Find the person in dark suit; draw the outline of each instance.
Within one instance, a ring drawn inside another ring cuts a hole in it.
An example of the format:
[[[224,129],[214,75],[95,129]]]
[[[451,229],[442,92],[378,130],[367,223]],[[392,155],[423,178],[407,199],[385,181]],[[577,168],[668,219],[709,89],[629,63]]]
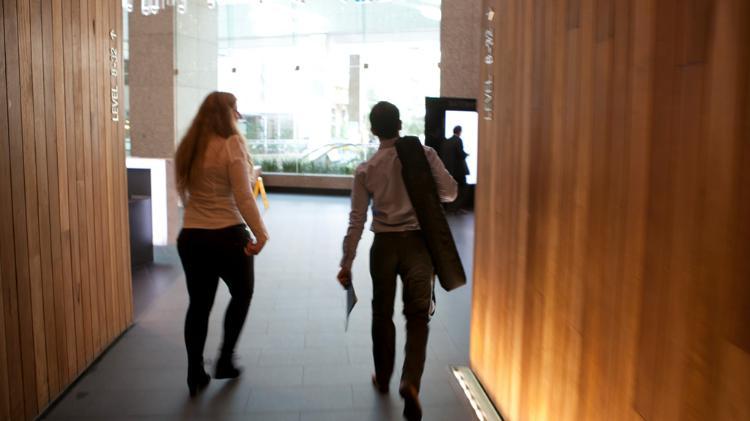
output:
[[[466,160],[468,154],[464,151],[463,142],[461,138],[462,126],[455,126],[453,130],[453,136],[443,142],[440,147],[440,157],[448,171],[457,183],[459,187],[459,194],[457,199],[447,209],[456,211],[462,208],[467,183],[465,178],[469,173],[468,166]]]
[[[380,139],[379,149],[370,159],[358,166],[355,174],[351,197],[351,207],[348,230],[343,242],[343,254],[337,279],[346,288],[352,281],[351,268],[367,218],[368,208],[371,207],[373,216],[371,229],[375,234],[370,253],[370,271],[373,287],[372,314],[372,335],[375,372],[372,379],[377,390],[384,394],[388,392],[395,361],[396,334],[393,318],[397,276],[402,277],[404,312],[407,333],[404,363],[398,392],[405,401],[404,416],[411,421],[421,419],[422,413],[418,395],[425,362],[433,288],[433,263],[425,239],[402,177],[402,163],[398,155],[396,146],[401,128],[400,114],[397,107],[387,102],[380,102],[370,111],[371,132]],[[424,152],[437,187],[437,195],[442,202],[455,200],[457,186],[433,149],[425,146]]]

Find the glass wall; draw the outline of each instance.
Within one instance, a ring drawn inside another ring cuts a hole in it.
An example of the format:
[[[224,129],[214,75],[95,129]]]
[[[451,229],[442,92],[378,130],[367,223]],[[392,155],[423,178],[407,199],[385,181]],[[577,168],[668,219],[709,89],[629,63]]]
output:
[[[256,164],[261,165],[264,172],[323,174],[351,174],[358,163],[370,156],[377,148],[377,140],[369,133],[368,111],[379,100],[388,100],[400,107],[405,134],[421,135],[424,129],[424,97],[439,96],[440,24],[440,0],[395,0],[379,2],[365,2],[345,0],[243,0],[227,0],[219,3],[219,33],[218,88],[237,94],[239,110],[245,116],[241,126]]]

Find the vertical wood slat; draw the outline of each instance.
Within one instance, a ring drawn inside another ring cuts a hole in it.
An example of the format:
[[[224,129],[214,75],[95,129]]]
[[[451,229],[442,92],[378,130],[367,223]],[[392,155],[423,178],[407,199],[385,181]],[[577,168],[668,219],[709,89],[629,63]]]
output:
[[[91,126],[90,149],[90,164],[91,183],[89,188],[91,193],[90,211],[93,223],[91,229],[93,236],[94,275],[91,281],[92,294],[93,324],[92,328],[95,332],[94,341],[94,354],[98,353],[103,345],[103,339],[107,332],[107,315],[103,300],[104,286],[100,281],[103,277],[103,267],[104,263],[102,237],[103,221],[100,209],[102,201],[101,194],[100,147],[104,141],[101,131],[101,100],[102,96],[101,87],[101,77],[103,73],[98,60],[104,53],[100,46],[101,42],[99,34],[102,23],[99,15],[100,3],[94,0],[88,0],[88,13],[87,30],[89,37],[88,57],[90,69],[89,73],[91,90],[90,94],[92,118],[90,120]],[[93,71],[100,68],[102,71]]]
[[[76,53],[76,63],[79,67],[80,88],[77,92],[81,101],[76,113],[81,115],[80,123],[80,135],[76,137],[76,149],[79,158],[76,162],[76,181],[78,197],[78,227],[80,231],[81,261],[82,272],[81,283],[81,299],[83,314],[84,353],[82,357],[86,366],[91,362],[95,347],[93,334],[94,319],[95,315],[90,284],[97,275],[92,268],[95,263],[91,252],[93,247],[91,232],[94,228],[93,216],[89,210],[89,187],[92,180],[90,174],[87,170],[87,162],[90,162],[90,149],[91,125],[90,91],[92,88],[89,76],[89,59],[88,26],[87,1],[73,0],[75,13],[75,25],[78,41],[74,43],[74,48],[79,49]]]
[[[61,369],[65,376],[64,385],[73,379],[78,372],[77,363],[75,316],[75,305],[73,299],[73,270],[71,236],[70,186],[68,180],[69,163],[68,150],[68,143],[73,140],[69,138],[66,126],[67,111],[66,107],[71,98],[68,97],[72,80],[66,78],[67,68],[65,48],[66,30],[69,26],[65,8],[61,0],[52,0],[52,26],[53,40],[52,51],[53,59],[55,106],[57,110],[55,124],[57,140],[55,145],[57,157],[57,172],[50,183],[56,183],[58,197],[56,202],[59,207],[59,232],[57,236],[60,246],[60,277],[59,298],[62,303],[62,319],[63,326],[61,331],[65,332],[65,336],[60,345],[65,349],[63,362],[66,366]]]
[[[121,27],[122,12],[119,1],[3,0],[0,6],[0,189],[0,234],[10,246],[0,249],[0,323],[3,333],[0,339],[0,419],[34,419],[132,320],[125,186],[123,127],[110,120],[109,28]]]
[[[66,49],[66,113],[68,124],[66,128],[68,165],[69,209],[71,217],[70,235],[71,239],[72,285],[72,299],[74,306],[74,310],[76,349],[76,372],[86,365],[85,350],[85,336],[82,291],[82,282],[86,265],[82,249],[82,230],[78,228],[80,223],[79,206],[82,199],[79,195],[77,179],[79,155],[78,140],[82,135],[81,113],[82,105],[81,93],[82,85],[80,74],[80,64],[78,59],[80,48],[80,33],[77,25],[79,13],[76,7],[77,2],[63,1],[63,15],[66,22],[64,26],[64,37],[67,37],[65,51]]]
[[[112,139],[111,134],[111,121],[108,106],[110,100],[109,77],[109,72],[100,72],[100,103],[102,127],[102,137],[100,145],[100,159],[99,166],[103,181],[102,185],[101,200],[103,226],[102,230],[103,262],[105,273],[116,274],[112,262],[112,253],[111,249],[112,235],[111,215],[106,210],[111,208],[112,204],[110,197],[111,191],[110,187],[111,173],[107,171],[108,163],[113,158],[111,154]],[[102,3],[99,12],[99,36],[101,53],[98,58],[102,69],[109,69],[109,34],[111,27],[109,16],[109,7],[108,3]],[[107,319],[107,332],[115,332],[117,321],[116,310],[113,304],[115,300],[115,288],[117,284],[117,279],[115,276],[112,283],[105,284],[104,304],[106,309]]]
[[[556,293],[563,313],[578,314],[575,297],[579,294],[580,284],[573,274],[575,265],[576,249],[572,247],[565,247],[565,242],[576,235],[578,226],[575,221],[576,209],[575,204],[576,186],[575,179],[577,166],[582,162],[579,156],[580,146],[574,143],[579,136],[580,124],[579,120],[582,111],[581,84],[579,79],[581,71],[581,35],[582,31],[580,23],[582,2],[578,2],[575,12],[577,21],[575,26],[568,27],[578,29],[563,35],[566,41],[565,86],[565,95],[569,98],[564,107],[564,124],[562,138],[563,149],[561,158],[562,162],[562,200],[560,206],[562,231],[558,239],[561,254],[556,276],[563,280]],[[580,337],[577,331],[559,320],[557,327],[562,337],[563,348],[558,356],[556,377],[564,389],[574,388],[578,382],[574,374],[580,364]],[[558,403],[554,411],[564,417],[576,417],[577,402],[560,394],[557,398]]]
[[[566,146],[568,102],[577,98],[566,93],[569,87],[568,72],[569,57],[575,53],[569,50],[568,33],[568,15],[569,11],[565,2],[558,2],[552,12],[554,24],[550,43],[553,53],[553,71],[551,77],[552,90],[555,94],[551,102],[550,113],[550,134],[549,139],[551,160],[547,181],[549,196],[549,204],[545,217],[548,221],[549,231],[556,233],[546,240],[546,254],[548,263],[543,273],[545,297],[551,297],[545,301],[544,313],[543,342],[545,347],[554,346],[555,343],[566,343],[568,334],[562,323],[554,317],[556,313],[567,310],[567,301],[564,297],[565,292],[560,283],[549,282],[556,277],[564,277],[563,267],[566,261],[566,248],[564,244],[567,212],[565,208],[566,200],[565,190],[569,189],[566,174],[566,164],[571,161],[571,151]],[[551,396],[543,407],[540,417],[548,418],[552,414],[557,414],[561,412],[563,402],[560,395],[551,393],[553,385],[563,382],[565,355],[563,351],[555,354],[548,354],[542,360],[541,376],[543,387],[538,393]]]
[[[109,33],[111,28],[108,15],[108,4],[97,1],[97,12],[98,18],[96,27],[97,31],[98,47],[97,66],[105,71],[98,73],[100,121],[99,161],[98,166],[102,178],[100,186],[102,230],[101,234],[102,250],[102,269],[104,273],[114,273],[111,263],[110,238],[110,212],[106,212],[109,208],[109,183],[110,179],[106,169],[108,160],[113,158],[109,153],[112,141],[110,130],[111,124],[110,113],[107,108],[110,101],[109,79]],[[106,316],[106,332],[114,332],[115,324],[114,308],[111,304],[113,296],[114,281],[112,284],[105,284],[101,285],[103,293],[102,298]],[[107,344],[106,336],[102,343]]]
[[[10,394],[10,412],[12,418],[28,417],[36,411],[33,358],[22,358],[20,365],[12,357],[20,355],[33,355],[33,342],[31,342],[29,312],[19,310],[28,306],[24,287],[28,282],[28,255],[26,247],[26,229],[24,190],[23,169],[22,130],[20,108],[20,88],[17,9],[16,0],[4,0],[5,59],[7,104],[8,108],[10,178],[11,188],[13,253],[14,261],[6,266],[6,270],[15,269],[8,281],[3,286],[3,295],[5,315],[6,342],[9,373],[9,389],[23,392]]]
[[[0,340],[0,419],[10,419],[9,371],[7,365],[7,340],[13,340],[16,338],[6,338],[5,335],[1,335]],[[0,262],[0,285],[4,285],[7,282],[13,281],[3,272],[3,264]],[[0,326],[4,327],[5,323],[4,305],[3,300],[0,299]],[[8,157],[0,156],[0,160]]]
[[[58,200],[60,212],[60,230],[59,237],[61,252],[61,275],[62,279],[59,294],[55,296],[62,304],[62,315],[64,326],[61,330],[65,339],[64,343],[65,349],[63,362],[66,366],[60,368],[64,376],[63,385],[71,382],[77,372],[75,317],[73,298],[70,227],[71,223],[70,218],[71,214],[69,196],[67,144],[70,140],[67,136],[66,123],[66,95],[70,91],[66,89],[65,40],[65,31],[64,8],[61,0],[54,0],[52,4],[53,34],[54,76],[55,106],[56,110],[55,117],[57,160],[57,172],[52,182],[56,182],[59,196]]]
[[[102,264],[104,273],[114,273],[110,260],[110,229],[109,200],[109,177],[106,171],[107,160],[112,158],[108,153],[108,149],[111,142],[109,113],[107,111],[107,105],[109,101],[109,91],[107,87],[108,73],[104,71],[99,73],[99,96],[101,125],[100,129],[99,158],[98,166],[102,179],[100,185],[100,202],[102,225],[101,239],[102,245]],[[96,51],[100,52],[97,57],[98,66],[103,69],[108,69],[109,48],[107,35],[110,27],[107,12],[108,6],[103,3],[97,2],[98,18],[97,29],[98,47]],[[115,328],[115,317],[112,302],[116,277],[112,283],[102,283],[100,290],[106,317],[106,333],[112,333]],[[108,334],[102,340],[103,345],[107,345],[107,338],[112,336]]]
[[[113,140],[119,138],[119,129],[120,125],[110,121],[108,125],[110,140],[107,144],[110,150],[108,155],[113,158],[107,160],[107,175],[109,182],[108,206],[117,210],[111,216],[109,233],[110,245],[110,258],[111,272],[117,274],[113,287],[114,291],[113,309],[116,318],[114,322],[116,326],[124,324],[126,319],[125,308],[122,304],[121,298],[124,293],[123,285],[124,269],[120,264],[121,260],[116,257],[122,251],[115,240],[120,234],[120,212],[118,196],[120,192],[118,188],[119,177],[116,171],[118,159],[124,159],[119,156],[118,149],[111,147]],[[118,7],[109,7],[108,14],[109,28],[114,31],[117,37],[115,40],[108,40],[107,47],[118,46],[123,35],[119,26],[117,14]],[[106,87],[111,99],[112,79],[111,73],[106,79]],[[111,119],[111,102],[107,101],[106,115]],[[117,82],[124,77],[117,67]],[[118,54],[122,54],[121,48],[117,48]]]
[[[39,131],[43,130],[33,110],[40,105],[38,95],[34,96],[34,86],[38,72],[32,71],[36,66],[35,48],[36,44],[32,28],[32,0],[18,0],[19,22],[18,26],[21,73],[21,111],[24,130],[23,138],[24,152],[24,171],[26,198],[26,211],[29,224],[27,225],[30,280],[28,287],[31,298],[32,320],[32,329],[34,336],[34,353],[36,373],[36,390],[38,407],[49,399],[49,380],[47,370],[47,350],[45,332],[43,282],[44,258],[46,254],[42,249],[41,242],[44,227],[42,226],[39,196],[41,188],[40,183],[43,177],[39,173],[38,161],[42,161],[39,155],[42,146],[40,141],[43,137]]]
[[[629,307],[625,310],[629,317],[626,325],[625,358],[632,358],[638,351],[644,285],[643,280],[644,269],[642,264],[645,254],[645,230],[647,217],[648,189],[648,173],[646,166],[649,159],[649,134],[652,129],[651,105],[653,101],[652,71],[647,70],[654,54],[649,41],[653,38],[654,28],[651,0],[637,0],[632,3],[629,15],[631,18],[629,36],[629,68],[634,69],[629,72],[629,90],[625,112],[628,113],[628,131],[626,151],[629,160],[623,170],[632,175],[624,182],[628,183],[625,188],[629,195],[624,217],[627,222],[624,227],[626,235],[622,272],[624,281],[632,284],[626,292],[632,296],[626,303]],[[632,385],[636,384],[637,368],[635,363],[622,364],[624,372],[623,383]],[[636,401],[636,388],[628,388],[621,398],[619,412],[626,414],[625,407]]]
[[[121,194],[125,199],[128,193],[120,187],[125,187],[126,181],[120,177],[119,162],[125,163],[125,148],[112,147],[111,155],[113,160],[110,167],[112,191],[112,208],[117,209],[112,216],[112,238],[124,238],[122,228],[122,217],[127,204],[121,200]],[[130,280],[126,272],[123,259],[118,258],[122,253],[122,243],[113,240],[111,247],[114,274],[118,274],[115,292],[117,298],[115,306],[115,313],[118,318],[117,326],[128,324],[127,308],[122,297],[127,294],[125,287],[125,279]],[[124,78],[121,68],[123,59],[123,48],[120,47],[123,36],[121,24],[121,15],[117,12],[122,8],[116,7],[110,7],[110,14],[111,26],[115,31],[118,37],[109,45],[114,45],[118,52],[118,63],[115,67],[117,74],[114,86],[108,78],[108,85],[110,96],[112,87],[117,87],[118,103],[125,102],[122,98],[124,89],[120,89],[120,84]],[[121,122],[110,122],[110,127],[113,145],[116,139],[124,139],[125,135]],[[108,102],[108,114],[111,121],[111,103]],[[127,267],[130,263],[128,258]]]
[[[18,48],[10,53],[14,60],[18,57],[18,62],[9,66],[15,73],[12,77],[8,77],[8,89],[16,83],[19,88],[15,102],[18,106],[13,124],[17,124],[21,129],[16,138],[11,141],[11,148],[19,146],[12,155],[12,163],[17,159],[21,166],[18,170],[11,170],[14,175],[23,174],[14,188],[14,205],[18,207],[14,212],[14,226],[19,227],[15,234],[17,255],[18,285],[18,308],[32,310],[20,312],[20,322],[24,387],[25,411],[27,417],[35,413],[39,405],[39,400],[37,384],[45,371],[36,361],[43,361],[44,348],[40,346],[40,334],[44,324],[39,323],[40,305],[32,299],[32,285],[39,275],[31,250],[38,241],[38,235],[34,230],[37,226],[36,205],[36,180],[33,161],[33,121],[31,113],[33,109],[30,77],[31,73],[28,69],[28,65],[31,61],[28,29],[28,4],[20,0],[10,9],[12,29],[15,33],[14,41],[6,40],[6,48]],[[33,200],[34,206],[28,204]]]
[[[98,109],[99,91],[96,57],[98,52],[98,40],[95,33],[95,28],[97,21],[95,2],[89,0],[82,5],[84,12],[82,23],[82,29],[86,47],[83,59],[88,79],[88,92],[87,99],[91,117],[85,120],[85,141],[84,148],[86,183],[86,206],[89,224],[88,229],[88,238],[90,274],[89,283],[92,331],[92,358],[101,347],[102,329],[101,323],[103,319],[100,307],[101,298],[99,289],[101,276],[101,249],[99,233],[101,228],[100,213],[98,209],[98,187],[100,180],[96,165],[98,160],[96,154],[97,147],[100,140],[99,127],[100,114]]]
[[[53,32],[56,28],[53,15],[53,5],[51,1],[44,1],[42,5],[42,19],[44,62],[45,112],[47,128],[46,138],[47,146],[47,167],[49,195],[50,236],[50,245],[52,257],[52,277],[51,284],[52,306],[53,322],[56,333],[55,354],[50,356],[57,359],[55,366],[57,373],[57,382],[51,389],[51,394],[56,395],[60,392],[68,377],[67,368],[67,338],[65,334],[65,308],[64,301],[62,239],[61,220],[61,208],[58,175],[59,158],[57,147],[58,142],[62,143],[62,139],[58,139],[58,119],[57,114],[58,104],[57,97],[61,90],[56,87],[56,76],[54,71],[56,58],[54,50],[55,44]],[[65,107],[59,107],[61,113]]]
[[[671,157],[673,145],[669,142],[657,142],[651,141],[649,153],[651,157],[649,180],[650,201],[646,229],[646,258],[644,264],[644,277],[653,280],[644,284],[641,330],[635,406],[644,417],[652,418],[674,407],[674,400],[669,396],[665,397],[665,403],[658,399],[658,391],[666,385],[659,382],[674,382],[674,378],[665,378],[653,375],[665,364],[673,363],[675,348],[669,345],[675,341],[680,341],[684,334],[679,326],[670,326],[670,320],[674,320],[673,314],[676,310],[670,298],[671,294],[669,279],[675,252],[672,218],[675,199],[672,187],[675,175],[675,163]],[[653,75],[655,92],[652,113],[662,117],[653,121],[651,139],[669,139],[673,130],[673,99],[676,91],[674,74],[676,34],[676,22],[672,13],[676,2],[656,2],[653,12],[657,25],[655,30]]]
[[[77,130],[81,130],[76,135],[76,147],[77,155],[75,160],[76,170],[76,182],[78,201],[78,225],[80,232],[80,252],[82,273],[80,291],[80,299],[82,303],[82,311],[84,346],[83,362],[86,366],[91,362],[93,354],[93,339],[94,333],[92,325],[93,310],[90,283],[95,274],[91,268],[93,264],[89,245],[91,241],[92,217],[88,207],[88,196],[87,182],[91,182],[86,169],[86,163],[90,161],[90,148],[85,148],[90,138],[90,128],[91,110],[89,105],[90,97],[90,81],[88,75],[88,42],[86,4],[85,0],[73,0],[74,6],[75,34],[79,37],[74,40],[75,58],[78,69],[77,81],[79,89],[75,90],[80,94],[81,105],[77,106],[76,119]]]
[[[485,0],[484,6],[495,8],[498,47],[493,73],[496,81],[494,120],[481,122],[477,226],[471,346],[471,364],[508,420],[533,419],[589,420],[744,419],[750,411],[747,399],[750,347],[748,296],[750,233],[747,175],[750,104],[750,5],[740,0],[655,1],[563,0],[553,2]]]
[[[597,31],[596,24],[597,3],[593,0],[587,0],[582,4],[579,40],[580,40],[580,108],[578,128],[573,136],[576,150],[575,162],[576,168],[573,175],[575,182],[574,192],[570,199],[574,202],[575,209],[572,222],[574,229],[572,236],[571,271],[571,304],[568,329],[571,335],[569,349],[570,355],[567,360],[568,369],[573,370],[568,381],[573,385],[573,391],[583,380],[583,371],[586,364],[584,358],[587,342],[584,337],[586,314],[588,309],[584,298],[589,280],[585,268],[588,264],[589,236],[593,234],[589,221],[592,205],[591,187],[594,179],[591,175],[594,168],[592,154],[595,144],[595,115],[597,111],[595,89]],[[562,398],[570,403],[566,412],[571,417],[581,418],[588,406],[585,399],[569,393]]]
[[[107,335],[103,340],[104,344],[108,345],[108,338],[112,338],[118,324],[115,303],[117,278],[113,261],[111,246],[114,240],[112,229],[112,216],[114,212],[111,196],[111,187],[112,173],[107,169],[111,167],[111,162],[114,158],[111,153],[113,140],[111,134],[111,128],[112,124],[108,107],[110,100],[110,75],[108,71],[100,72],[101,77],[100,90],[102,133],[101,149],[100,172],[102,176],[102,195],[101,202],[103,221],[102,239],[104,251],[104,272],[113,274],[112,282],[104,284],[106,290],[103,296],[107,312]],[[109,70],[109,41],[108,34],[112,28],[109,16],[109,2],[96,2],[101,5],[100,18],[100,50],[99,58],[101,68]],[[113,208],[113,212],[106,211]]]
[[[98,83],[98,76],[99,70],[96,63],[97,47],[97,40],[95,32],[96,18],[95,2],[89,0],[82,5],[84,12],[82,23],[86,48],[83,58],[88,79],[87,88],[87,101],[90,112],[85,115],[90,117],[85,121],[84,142],[86,206],[88,219],[88,247],[90,274],[88,287],[90,299],[92,334],[92,348],[89,357],[91,361],[101,348],[102,326],[103,317],[100,307],[101,298],[99,294],[101,275],[101,266],[100,249],[98,232],[101,228],[99,219],[101,215],[97,210],[97,187],[100,181],[95,169],[97,159],[95,155],[96,147],[100,137],[99,126],[101,116],[98,111],[99,88]]]
[[[0,335],[0,419],[11,419],[11,400],[9,395],[10,385],[14,383],[8,365],[8,348],[17,348],[17,336],[7,335],[14,331],[6,329],[5,302],[5,291],[10,289],[5,284],[15,283],[15,266],[13,254],[13,247],[1,247],[0,252],[0,326],[5,334]],[[0,83],[0,198],[11,198],[9,144],[8,107],[6,87],[4,83]],[[6,239],[13,237],[13,214],[10,200],[1,200],[0,205],[0,236]],[[0,56],[0,81],[6,81],[5,42],[4,7],[3,2],[0,0],[0,51],[4,52]]]
[[[45,79],[45,69],[43,45],[44,41],[43,24],[43,10],[41,0],[31,0],[31,10],[32,67],[33,71],[34,112],[36,155],[37,186],[39,221],[39,250],[41,266],[41,278],[38,286],[42,300],[41,312],[43,316],[44,331],[46,381],[43,385],[37,384],[41,388],[40,403],[41,407],[59,387],[59,374],[57,366],[57,331],[55,323],[54,302],[54,286],[52,262],[52,250],[54,246],[51,239],[50,196],[48,177],[48,161],[47,147],[49,132],[48,122],[53,121],[46,118],[47,108],[45,104],[47,85]]]

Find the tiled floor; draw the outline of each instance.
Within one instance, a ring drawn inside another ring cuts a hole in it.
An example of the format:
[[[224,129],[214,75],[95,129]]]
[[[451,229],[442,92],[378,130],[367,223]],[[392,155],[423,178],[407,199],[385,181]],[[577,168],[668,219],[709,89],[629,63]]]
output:
[[[51,420],[168,420],[189,419],[212,420],[401,420],[402,402],[396,392],[398,375],[394,375],[390,395],[381,398],[368,383],[372,369],[369,302],[372,290],[368,273],[368,251],[373,235],[368,232],[363,236],[353,270],[355,285],[360,301],[353,312],[348,332],[344,331],[345,294],[335,280],[347,220],[348,198],[273,194],[265,217],[272,239],[256,261],[256,287],[249,315],[238,349],[239,364],[245,367],[243,375],[234,381],[215,380],[195,399],[190,399],[185,385],[186,365],[182,334],[187,298],[181,271],[170,271],[180,278],[173,282],[161,282],[156,298],[141,305],[134,325],[45,417]],[[475,416],[449,371],[449,365],[467,365],[471,290],[469,285],[449,294],[438,289],[438,311],[431,323],[429,349],[421,396],[426,420],[472,420]],[[468,271],[472,263],[473,215],[451,216],[451,224]],[[212,314],[206,356],[210,366],[220,341],[222,316],[229,296],[226,287],[221,285]],[[403,359],[404,326],[397,301],[398,365]]]

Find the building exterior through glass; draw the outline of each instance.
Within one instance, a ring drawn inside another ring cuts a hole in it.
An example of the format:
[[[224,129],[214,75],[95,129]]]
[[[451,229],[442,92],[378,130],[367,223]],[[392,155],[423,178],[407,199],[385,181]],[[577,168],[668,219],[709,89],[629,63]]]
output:
[[[262,166],[264,172],[323,174],[349,174],[377,149],[377,141],[369,131],[368,111],[379,100],[390,100],[401,109],[404,134],[420,135],[424,130],[424,97],[440,95],[440,0],[395,0],[380,2],[367,2],[332,0],[309,0],[305,2],[287,0],[239,1],[219,2],[218,67],[218,88],[236,94],[240,113],[244,116],[241,126],[256,164]]]

